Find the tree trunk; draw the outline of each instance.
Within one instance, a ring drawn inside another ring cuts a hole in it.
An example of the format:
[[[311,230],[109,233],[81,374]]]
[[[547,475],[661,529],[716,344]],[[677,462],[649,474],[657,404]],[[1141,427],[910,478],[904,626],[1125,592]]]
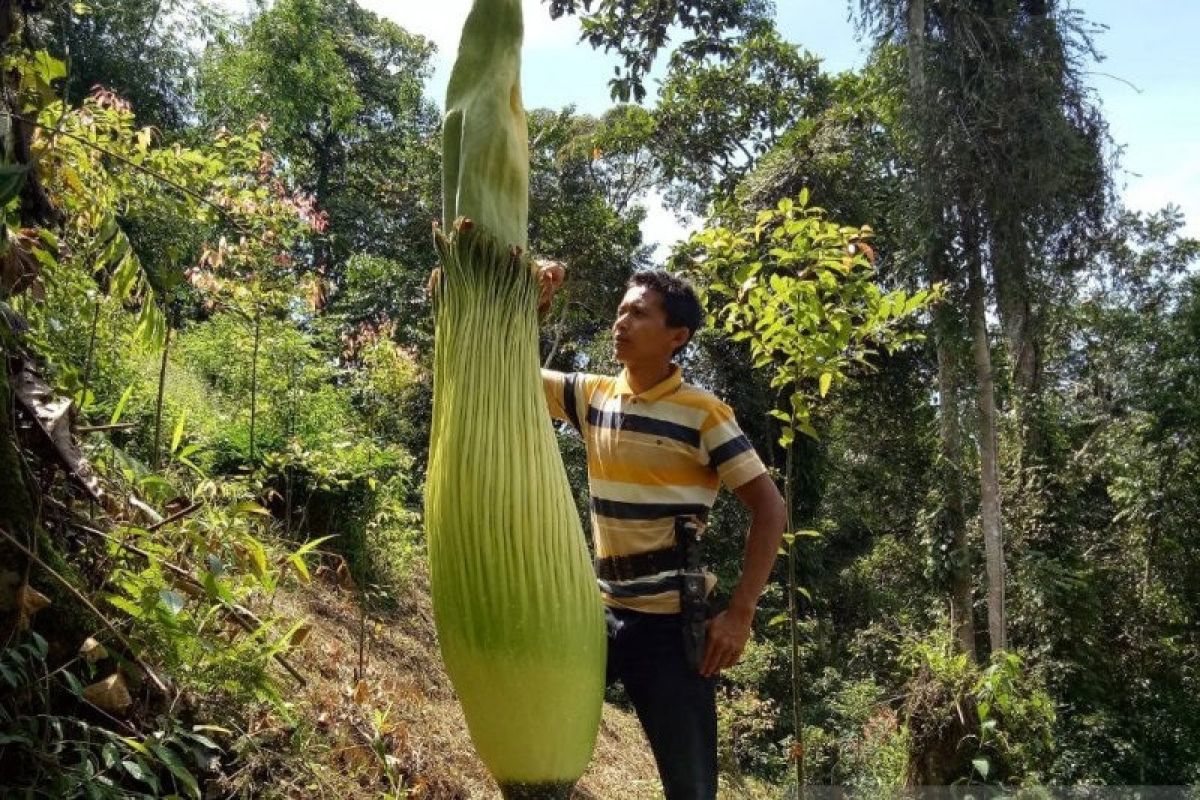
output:
[[[942,522],[949,541],[950,618],[953,636],[959,650],[972,661],[976,661],[973,590],[972,583],[972,556],[967,537],[962,482],[962,463],[961,424],[958,411],[958,346],[960,338],[957,334],[959,320],[952,307],[942,303],[935,311],[934,317],[938,372],[937,377],[939,408],[940,480],[943,496]],[[937,255],[935,262],[937,280],[943,281],[949,278],[943,255]]]
[[[1040,447],[1037,419],[1040,400],[1042,358],[1037,320],[1032,301],[1033,291],[1029,284],[1028,252],[1018,222],[1000,219],[993,235],[991,250],[995,254],[994,277],[998,315],[1011,363],[1017,418],[1020,428],[1021,464],[1037,457]]]
[[[962,485],[960,422],[958,412],[957,350],[960,319],[950,304],[941,304],[933,311],[938,367],[940,475],[944,504],[941,515],[950,543],[950,615],[954,639],[959,649],[972,661],[976,661],[971,566],[972,559],[966,533]],[[917,169],[922,196],[920,202],[926,235],[924,256],[932,281],[954,285],[953,275],[946,259],[941,231],[944,227],[938,191],[931,177],[934,152],[928,129],[925,70],[925,0],[908,0],[906,44],[911,105],[916,116],[920,159]]]
[[[985,311],[985,293],[980,243],[972,220],[967,220],[964,230],[964,248],[968,271],[968,292],[979,409],[979,441],[982,532],[985,546],[989,641],[993,653],[1007,648],[1005,610],[1005,574],[997,458],[998,443],[996,427],[996,412],[989,339]]]
[[[907,23],[906,46],[908,62],[908,74],[911,94],[914,101],[914,108],[918,117],[924,119],[925,74],[924,69],[925,18],[925,0],[909,0],[907,10]],[[923,146],[925,132],[923,124],[920,129]]]
[[[249,440],[249,459],[252,464],[255,457],[256,418],[257,404],[257,372],[261,333],[261,312],[255,309],[252,359]]]

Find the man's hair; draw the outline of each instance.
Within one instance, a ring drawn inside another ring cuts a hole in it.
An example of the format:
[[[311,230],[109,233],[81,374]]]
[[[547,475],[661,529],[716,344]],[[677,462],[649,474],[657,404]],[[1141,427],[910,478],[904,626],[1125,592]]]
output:
[[[627,281],[626,288],[642,287],[656,291],[660,297],[667,324],[672,327],[686,327],[689,333],[687,341],[672,354],[674,358],[683,350],[702,324],[704,317],[704,313],[696,292],[690,284],[678,277],[662,270],[648,270],[634,273]]]

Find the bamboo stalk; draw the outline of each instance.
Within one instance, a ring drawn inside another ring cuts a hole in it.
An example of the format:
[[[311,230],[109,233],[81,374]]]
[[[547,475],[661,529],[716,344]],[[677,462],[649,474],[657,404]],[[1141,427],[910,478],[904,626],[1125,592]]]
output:
[[[255,437],[257,402],[257,370],[261,331],[261,312],[256,308],[254,320],[254,331],[252,361],[251,388],[250,423],[249,438],[249,458],[252,463],[255,457]]]

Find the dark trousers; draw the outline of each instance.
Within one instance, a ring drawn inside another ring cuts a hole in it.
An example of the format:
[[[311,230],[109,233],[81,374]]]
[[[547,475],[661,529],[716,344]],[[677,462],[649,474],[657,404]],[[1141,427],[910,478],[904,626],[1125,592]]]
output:
[[[717,726],[715,696],[715,679],[703,677],[687,663],[684,647],[681,618],[679,614],[650,614],[610,608],[605,610],[608,626],[607,683],[620,681],[631,700],[651,746],[662,782],[666,800],[715,800],[717,792]]]

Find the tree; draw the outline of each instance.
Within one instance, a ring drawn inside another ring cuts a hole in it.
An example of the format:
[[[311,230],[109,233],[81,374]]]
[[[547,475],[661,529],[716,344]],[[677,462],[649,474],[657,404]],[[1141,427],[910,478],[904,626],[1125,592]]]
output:
[[[972,575],[973,559],[967,541],[963,481],[961,386],[964,355],[963,293],[951,268],[947,231],[939,206],[938,174],[922,169],[914,151],[921,140],[922,104],[909,101],[920,89],[921,74],[911,81],[912,43],[904,47],[887,43],[876,48],[862,71],[833,77],[821,108],[789,129],[737,187],[737,204],[752,207],[773,203],[809,185],[836,217],[869,220],[876,232],[872,243],[878,255],[876,265],[883,281],[911,288],[938,282],[946,286],[947,300],[933,307],[930,328],[936,372],[938,452],[936,489],[927,501],[934,507],[926,514],[934,572],[946,587],[957,647],[974,658]]]
[[[708,301],[716,306],[709,315],[738,341],[748,342],[754,368],[767,371],[771,389],[778,392],[779,402],[769,415],[779,421],[779,444],[787,453],[784,477],[789,530],[783,535],[787,546],[787,601],[790,623],[792,718],[797,785],[802,792],[805,782],[798,642],[798,595],[805,592],[797,582],[797,555],[801,538],[820,533],[800,530],[795,516],[795,442],[802,436],[818,438],[812,416],[834,386],[847,382],[855,370],[865,367],[879,350],[893,351],[918,336],[904,329],[905,322],[936,299],[937,290],[925,290],[909,296],[903,289],[885,293],[872,280],[870,229],[839,226],[825,218],[823,209],[808,206],[808,192],[804,189],[796,200],[782,199],[776,208],[758,211],[753,224],[734,230],[714,225],[694,235],[688,246],[695,251],[690,262]]]
[[[262,114],[270,121],[265,144],[280,157],[282,169],[296,188],[314,197],[317,207],[329,215],[329,229],[311,253],[312,268],[335,286],[341,282],[349,255],[359,252],[392,259],[401,267],[427,274],[429,222],[437,216],[437,112],[422,91],[433,49],[430,43],[348,0],[280,0],[212,48],[202,71],[200,105],[207,127],[244,125]]]
[[[556,19],[565,14],[580,15],[584,39],[594,47],[616,51],[624,63],[624,73],[617,69],[617,76],[610,80],[613,98],[623,102],[643,100],[646,93],[644,83],[658,53],[667,44],[671,26],[678,26],[692,36],[680,43],[679,50],[686,58],[699,59],[711,54],[731,55],[729,30],[749,31],[770,21],[774,10],[771,0],[611,0],[548,0],[551,16]]]
[[[820,73],[818,59],[781,39],[773,28],[764,26],[731,44],[726,52],[697,59],[682,48],[673,52],[654,113],[655,131],[652,148],[659,160],[663,180],[671,189],[667,199],[696,213],[702,213],[714,198],[729,195],[739,181],[790,127],[802,119],[811,118],[824,103],[830,81]]]
[[[54,53],[66,62],[68,75],[62,92],[67,102],[78,103],[98,85],[111,90],[131,103],[141,123],[179,133],[194,115],[195,80],[201,45],[210,40],[224,19],[208,1],[188,2],[181,0],[94,0],[86,4],[61,3],[43,24],[48,24]]]
[[[634,143],[640,136],[641,110],[627,108],[611,111],[603,120],[575,114],[569,108],[560,112],[532,111],[529,116],[531,149],[530,174],[530,249],[535,255],[560,260],[568,266],[567,279],[544,328],[553,335],[543,359],[567,368],[599,333],[608,329],[627,278],[634,270],[647,264],[650,257],[639,228],[645,211],[633,203],[626,180],[645,181],[649,166]]]
[[[1196,276],[1200,242],[1181,235],[1182,219],[1175,209],[1149,215],[1117,213],[1096,243],[1098,256],[1048,330],[1044,355],[1047,374],[1055,377],[1044,389],[1042,414],[1053,423],[1044,439],[1043,464],[1023,493],[1015,572],[1012,624],[1016,635],[1038,642],[1050,663],[1061,664],[1053,683],[1058,702],[1072,710],[1059,727],[1055,773],[1075,783],[1089,776],[1111,783],[1174,784],[1200,760],[1196,722],[1180,712],[1178,704],[1200,678],[1189,654],[1195,652],[1194,620],[1200,589],[1195,520],[1200,512],[1200,484],[1194,478],[1200,446],[1200,366],[1200,306]]]
[[[1079,220],[1094,220],[1102,207],[1106,174],[1100,154],[1103,130],[1078,78],[1079,62],[1071,56],[1091,45],[1070,11],[1054,16],[1055,4],[1034,0],[926,2],[922,0],[863,0],[863,17],[884,37],[905,41],[917,135],[912,157],[918,174],[926,240],[924,255],[930,271],[966,287],[966,324],[972,334],[979,416],[980,479],[989,593],[989,632],[993,650],[1006,647],[1003,601],[1004,571],[999,475],[986,465],[997,464],[996,396],[991,385],[991,344],[986,321],[987,280],[990,275],[1015,372],[1019,408],[1035,407],[1039,372],[1033,306],[1036,282],[1053,285],[1055,272],[1071,262],[1072,248],[1041,260],[1041,271],[1031,269],[1033,243],[1061,233],[1068,242],[1079,233]],[[949,366],[953,353],[949,317],[939,327],[947,338],[947,347],[938,358]],[[949,122],[934,129],[932,119]],[[953,436],[945,436],[944,448],[948,450]],[[974,260],[980,261],[976,280]]]

